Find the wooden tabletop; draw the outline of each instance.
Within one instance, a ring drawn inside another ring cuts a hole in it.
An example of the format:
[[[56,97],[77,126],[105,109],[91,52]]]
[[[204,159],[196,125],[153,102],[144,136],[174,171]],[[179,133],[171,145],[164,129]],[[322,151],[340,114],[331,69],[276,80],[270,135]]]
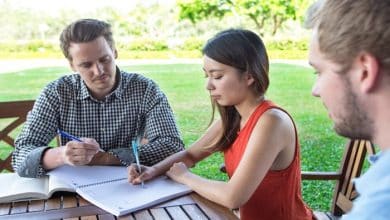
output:
[[[5,203],[0,204],[0,219],[61,219],[74,220],[78,219],[85,220],[116,220],[150,220],[155,219],[159,220],[172,219],[184,220],[189,219],[209,219],[216,220],[220,219],[237,220],[238,218],[228,209],[203,198],[195,193],[189,194],[147,209],[142,210],[119,217],[114,216],[99,208],[93,205],[76,194],[62,192],[54,194],[49,200],[40,200]]]

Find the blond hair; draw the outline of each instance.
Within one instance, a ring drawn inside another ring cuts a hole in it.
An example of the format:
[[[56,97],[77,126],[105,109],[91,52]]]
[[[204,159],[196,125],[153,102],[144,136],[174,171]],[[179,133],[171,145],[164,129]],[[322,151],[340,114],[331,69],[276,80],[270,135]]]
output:
[[[369,53],[376,57],[381,67],[387,69],[390,64],[390,0],[326,0],[320,11],[317,28],[319,45],[320,49],[325,55],[329,59],[341,65],[342,69],[338,72],[344,72],[350,68],[353,60],[360,53],[364,51]]]

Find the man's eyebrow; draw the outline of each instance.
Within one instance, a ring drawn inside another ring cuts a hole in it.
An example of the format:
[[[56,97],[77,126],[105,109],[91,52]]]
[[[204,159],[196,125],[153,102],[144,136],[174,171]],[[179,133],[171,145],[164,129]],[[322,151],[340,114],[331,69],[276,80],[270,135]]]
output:
[[[86,62],[81,62],[77,65],[79,66],[91,64],[90,63],[89,61],[84,61]]]

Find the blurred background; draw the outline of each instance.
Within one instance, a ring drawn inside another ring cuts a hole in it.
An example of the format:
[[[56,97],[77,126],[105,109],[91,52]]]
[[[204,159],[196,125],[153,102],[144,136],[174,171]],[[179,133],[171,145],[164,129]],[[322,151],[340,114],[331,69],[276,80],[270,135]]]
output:
[[[109,1],[101,0],[73,0],[61,1],[39,0],[32,1],[26,0],[0,0],[0,59],[25,58],[62,58],[58,44],[59,34],[66,25],[79,18],[95,18],[105,20],[112,25],[116,42],[121,58],[131,59],[144,58],[199,58],[202,45],[209,38],[219,31],[228,28],[240,27],[253,30],[262,36],[272,59],[305,59],[306,54],[309,31],[302,28],[305,12],[313,0],[271,0],[267,1],[251,0],[157,0],[134,0],[130,1],[120,0]]]

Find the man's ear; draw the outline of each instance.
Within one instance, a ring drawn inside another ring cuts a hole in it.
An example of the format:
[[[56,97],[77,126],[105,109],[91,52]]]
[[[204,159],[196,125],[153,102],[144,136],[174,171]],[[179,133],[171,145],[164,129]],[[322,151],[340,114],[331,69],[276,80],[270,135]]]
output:
[[[114,58],[117,59],[118,57],[118,53],[116,48],[114,48]]]
[[[359,66],[361,69],[359,79],[361,83],[361,87],[362,92],[369,92],[373,90],[377,84],[379,80],[380,75],[379,72],[379,64],[377,58],[371,54],[366,52],[364,52],[360,54],[358,58]]]

